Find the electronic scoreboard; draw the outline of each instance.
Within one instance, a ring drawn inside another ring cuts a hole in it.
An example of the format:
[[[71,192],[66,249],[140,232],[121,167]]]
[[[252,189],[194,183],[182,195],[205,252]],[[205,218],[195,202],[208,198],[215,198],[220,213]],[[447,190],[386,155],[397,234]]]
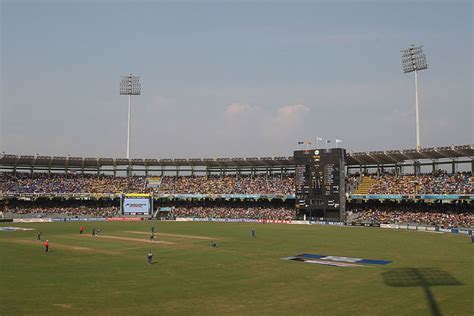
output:
[[[150,194],[126,194],[122,196],[122,200],[121,207],[123,215],[150,215],[152,211],[152,198]]]
[[[345,192],[345,149],[339,148],[325,149],[299,150],[294,152],[294,160],[296,167],[295,175],[296,195],[296,208],[303,214],[310,217],[322,217],[326,220],[333,220],[344,221],[345,213],[345,203],[346,199]]]

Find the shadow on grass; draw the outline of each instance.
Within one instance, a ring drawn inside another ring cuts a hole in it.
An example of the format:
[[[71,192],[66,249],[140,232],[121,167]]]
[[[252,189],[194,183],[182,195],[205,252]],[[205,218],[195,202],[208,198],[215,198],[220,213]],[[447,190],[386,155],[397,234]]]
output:
[[[432,315],[437,316],[441,316],[442,314],[430,288],[434,286],[449,286],[462,285],[462,283],[460,282],[451,275],[448,272],[433,268],[401,268],[399,269],[394,269],[382,273],[384,283],[390,286],[397,287],[420,287],[424,289],[425,295],[431,310]]]

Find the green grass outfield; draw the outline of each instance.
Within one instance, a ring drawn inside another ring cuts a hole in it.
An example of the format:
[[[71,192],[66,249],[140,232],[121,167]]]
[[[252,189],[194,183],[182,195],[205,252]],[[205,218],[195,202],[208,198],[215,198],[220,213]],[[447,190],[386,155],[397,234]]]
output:
[[[1,226],[18,226],[38,229],[34,231],[0,232],[0,315],[28,314],[128,315],[165,314],[261,314],[402,315],[472,315],[474,291],[474,249],[467,236],[361,227],[342,227],[272,224],[183,222],[100,222],[86,224],[86,236],[79,236],[79,223],[2,223]],[[279,258],[303,253],[330,255],[394,261],[385,266],[343,268],[283,260]],[[34,240],[39,229],[50,242],[50,252],[46,254],[42,244]],[[159,240],[169,243],[150,243],[148,239],[151,225],[156,226]],[[146,264],[146,253],[153,250],[157,263],[150,266]],[[92,238],[90,233],[93,226],[102,228],[102,237]],[[217,250],[209,247],[211,239],[216,239],[218,246]],[[257,238],[253,239],[250,234],[252,228],[256,228]]]

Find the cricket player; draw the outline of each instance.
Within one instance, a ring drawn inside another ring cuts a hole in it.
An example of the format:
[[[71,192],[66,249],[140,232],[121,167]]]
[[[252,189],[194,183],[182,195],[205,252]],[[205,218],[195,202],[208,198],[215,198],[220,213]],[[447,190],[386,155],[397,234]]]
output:
[[[81,225],[80,228],[80,234],[83,234],[84,228],[85,227]]]
[[[152,232],[152,234],[150,236],[150,241],[152,241],[153,243],[155,236],[154,232]]]
[[[94,227],[92,230],[92,236],[95,236],[96,235],[96,231]]]
[[[253,238],[256,238],[256,233],[254,229],[252,229],[251,234]]]
[[[37,236],[37,241],[41,241],[41,238],[42,232],[39,232]]]
[[[212,241],[210,245],[212,248],[217,248],[217,243],[214,241]]]
[[[155,228],[153,225],[151,228],[151,231],[154,235],[155,229]]]
[[[151,249],[147,255],[148,264],[151,265],[153,262],[153,253],[151,251]]]
[[[45,252],[48,252],[49,250],[49,240],[46,240],[44,244],[45,248]]]

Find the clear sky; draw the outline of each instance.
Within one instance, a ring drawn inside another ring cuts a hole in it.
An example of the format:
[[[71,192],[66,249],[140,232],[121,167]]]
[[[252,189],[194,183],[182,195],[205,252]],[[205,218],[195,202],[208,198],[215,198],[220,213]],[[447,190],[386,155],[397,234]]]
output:
[[[473,143],[473,1],[200,1],[167,2],[151,1],[1,1],[1,128],[0,151],[23,154],[125,157],[128,97],[119,95],[119,77],[129,73],[141,76],[142,96],[132,97],[132,157],[148,158],[235,157],[291,155],[298,141],[313,140],[318,136],[325,139],[342,139],[344,147],[354,151],[415,148],[414,75],[401,72],[400,50],[412,44],[423,44],[429,68],[419,74],[421,130],[421,140],[423,147]]]

